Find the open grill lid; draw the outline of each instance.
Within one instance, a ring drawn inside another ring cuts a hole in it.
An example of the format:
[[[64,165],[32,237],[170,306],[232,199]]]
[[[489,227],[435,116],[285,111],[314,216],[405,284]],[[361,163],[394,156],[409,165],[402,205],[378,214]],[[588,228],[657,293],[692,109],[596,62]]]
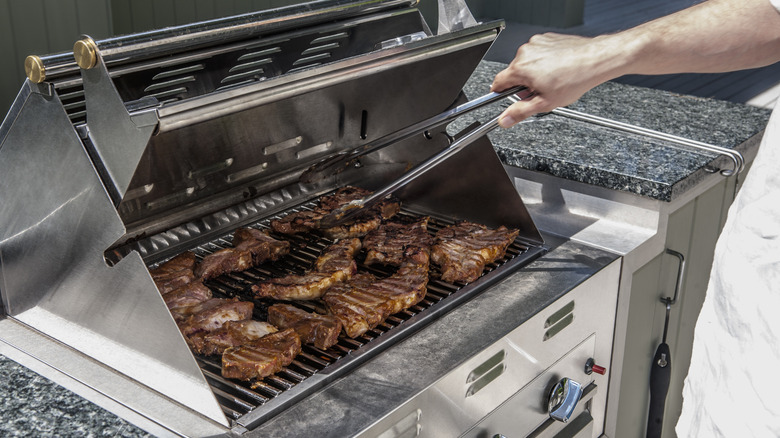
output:
[[[82,70],[89,142],[108,190],[128,230],[126,239],[157,232],[202,215],[204,210],[217,211],[241,201],[295,184],[300,172],[329,155],[352,148],[444,110],[455,103],[462,86],[500,30],[502,23],[484,24],[441,35],[432,35],[418,11],[397,2],[373,2],[375,11],[367,15],[364,6],[345,17],[332,18],[331,2],[321,2],[318,21],[308,14],[293,17],[281,31],[277,25],[255,30],[249,37],[227,43],[219,39],[172,54],[125,59],[113,67],[103,56],[100,42],[85,41],[95,52],[87,51],[80,62],[94,67]],[[321,187],[309,186],[306,191],[322,191]],[[296,21],[306,21],[306,27],[294,26]]]
[[[450,143],[444,127],[367,156],[360,166],[313,185],[298,182],[299,174],[317,161],[439,113],[462,101],[462,87],[504,24],[500,22],[484,23],[433,36],[415,6],[417,1],[377,0],[363,2],[325,1],[95,42],[86,38],[77,45],[80,70],[62,54],[40,59],[47,72],[40,84],[27,80],[0,128],[0,286],[5,313],[224,426],[229,424],[149,275],[145,264],[183,250],[240,225],[279,212],[347,183],[376,189]],[[525,240],[540,243],[541,238],[488,140],[483,139],[397,194],[418,211],[518,228]],[[239,222],[224,217],[231,209],[240,211]],[[191,223],[203,224],[196,233],[186,229]],[[150,251],[139,251],[141,240]]]

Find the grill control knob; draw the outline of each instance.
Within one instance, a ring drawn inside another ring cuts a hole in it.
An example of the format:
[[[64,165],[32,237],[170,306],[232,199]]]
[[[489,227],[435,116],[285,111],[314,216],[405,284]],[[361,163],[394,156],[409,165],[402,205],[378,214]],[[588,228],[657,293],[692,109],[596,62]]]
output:
[[[606,375],[606,368],[598,365],[595,362],[591,357],[586,362],[584,372],[589,375],[594,372],[601,375]]]
[[[555,385],[550,392],[548,400],[548,409],[549,415],[552,419],[566,423],[570,418],[573,413],[575,408],[581,397],[583,392],[581,384],[568,378],[563,378]]]

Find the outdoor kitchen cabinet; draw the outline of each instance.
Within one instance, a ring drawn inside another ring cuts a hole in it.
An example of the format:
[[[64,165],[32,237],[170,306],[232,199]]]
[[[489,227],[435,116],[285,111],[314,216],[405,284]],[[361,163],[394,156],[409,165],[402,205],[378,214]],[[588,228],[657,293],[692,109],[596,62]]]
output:
[[[738,178],[726,178],[712,174],[682,196],[670,202],[649,199],[634,195],[559,179],[542,174],[508,167],[508,172],[516,177],[516,184],[540,229],[563,229],[569,238],[622,254],[622,262],[605,429],[606,437],[644,436],[649,406],[649,383],[651,364],[656,349],[662,340],[666,311],[662,298],[674,296],[681,261],[666,249],[680,253],[684,259],[684,271],[677,301],[671,306],[667,342],[671,350],[671,381],[666,404],[663,429],[665,437],[674,437],[674,427],[681,411],[683,383],[689,367],[695,323],[705,296],[716,242],[739,182],[744,178],[744,173]],[[545,192],[545,203],[535,196]],[[553,205],[554,191],[561,202]],[[579,214],[580,221],[570,219]]]

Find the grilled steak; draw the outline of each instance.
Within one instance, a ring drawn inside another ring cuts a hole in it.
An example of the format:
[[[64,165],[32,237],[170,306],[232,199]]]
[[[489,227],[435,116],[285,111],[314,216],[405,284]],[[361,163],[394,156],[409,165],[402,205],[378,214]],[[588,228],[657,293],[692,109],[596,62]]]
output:
[[[313,271],[303,275],[290,275],[283,277],[271,279],[252,285],[251,289],[257,298],[272,298],[282,300],[308,300],[320,298],[326,290],[334,284],[350,278],[358,270],[354,257],[361,248],[360,239],[347,239],[338,242],[326,248],[316,261]]]
[[[212,298],[212,292],[200,282],[191,282],[170,292],[163,294],[163,299],[169,309],[174,309],[184,307],[193,306]]]
[[[317,229],[319,225],[319,220],[327,213],[319,210],[312,211],[308,210],[291,213],[279,219],[273,220],[270,223],[273,230],[282,234],[295,234],[306,233]]]
[[[294,329],[286,329],[236,347],[227,348],[222,355],[222,377],[244,380],[248,380],[256,378],[263,378],[278,372],[285,366],[289,365],[301,350],[301,341]]]
[[[354,222],[326,229],[321,229],[321,233],[326,236],[333,239],[339,239],[355,237],[362,237],[371,231],[377,229],[381,224],[383,220],[391,218],[400,211],[400,202],[397,198],[391,197],[381,201],[366,211],[355,218]],[[371,194],[372,192],[365,190],[352,187],[345,187],[333,195],[334,200],[326,200],[323,204],[336,206],[327,210],[328,213],[341,206],[353,200],[361,199]]]
[[[269,323],[281,329],[285,329],[292,328],[300,337],[302,343],[308,344],[312,344],[316,347],[324,350],[337,343],[339,335],[342,329],[342,324],[334,317],[330,315],[322,315],[305,311],[289,304],[276,304],[269,307],[268,312],[268,319]]]
[[[238,228],[233,235],[233,246],[238,250],[248,250],[252,255],[254,265],[259,265],[267,261],[275,261],[288,254],[290,247],[290,242],[277,240],[270,236],[267,232],[252,228]]]
[[[387,300],[366,291],[379,280],[369,273],[358,273],[348,282],[334,286],[327,291],[323,298],[329,312],[337,318],[342,324],[346,335],[352,338],[358,337],[370,329],[375,327],[391,314]]]
[[[336,273],[342,277],[337,281],[343,281],[343,278],[351,277],[356,271],[356,264],[354,259],[357,254],[362,248],[362,244],[360,240],[355,238],[341,240],[331,245],[325,249],[315,262],[314,271],[324,273]]]
[[[289,214],[280,219],[271,221],[271,227],[277,232],[284,234],[298,234],[318,230],[324,235],[332,239],[339,239],[357,237],[361,237],[381,224],[382,220],[390,218],[400,210],[400,203],[395,197],[384,200],[368,210],[365,214],[360,215],[353,223],[326,229],[320,229],[319,220],[324,216],[343,205],[355,200],[362,199],[373,192],[358,187],[348,186],[340,189],[330,195],[324,196],[319,200],[319,205],[312,210],[301,211]]]
[[[517,236],[519,231],[502,226],[496,229],[491,229],[479,224],[464,221],[454,225],[443,228],[437,233],[431,255],[432,261],[441,267],[442,274],[441,279],[448,283],[460,282],[469,283],[479,278],[487,264],[491,263],[504,256],[507,248]]]
[[[274,239],[262,231],[250,228],[244,228],[234,231],[233,247],[219,250],[203,258],[195,270],[195,276],[205,280],[230,272],[242,271],[261,264],[267,261],[275,261],[289,252],[289,242]]]
[[[412,246],[406,249],[404,259],[397,272],[388,278],[378,279],[370,274],[362,273],[357,274],[348,282],[331,287],[323,297],[329,312],[340,320],[348,337],[354,338],[377,326],[390,315],[411,307],[423,299],[427,291],[429,253],[427,249]]]
[[[222,354],[226,349],[239,346],[261,338],[267,335],[278,331],[276,327],[270,323],[251,320],[250,319],[238,321],[229,321],[217,329],[210,332],[201,332],[189,337],[190,344],[196,352],[207,355],[218,354]]]
[[[196,262],[196,258],[194,253],[188,251],[177,256],[155,268],[149,271],[161,294],[165,294],[183,286],[195,280],[194,270]]]
[[[207,280],[221,275],[227,273],[241,271],[251,268],[253,264],[252,254],[248,251],[244,251],[233,248],[226,248],[217,251],[204,257],[200,264],[197,267],[195,273],[201,280]]]
[[[172,309],[172,313],[179,324],[180,331],[187,337],[199,332],[209,332],[217,329],[229,321],[238,321],[251,318],[254,306],[252,302],[241,301],[234,299],[226,299],[212,298],[194,306]]]
[[[390,307],[390,314],[396,313],[409,308],[420,302],[425,296],[427,291],[429,264],[429,250],[411,246],[405,252],[405,257],[396,273],[373,284],[369,290],[375,295],[383,297]]]
[[[407,248],[412,246],[427,249],[432,245],[433,240],[426,230],[429,217],[424,217],[411,222],[389,222],[368,233],[363,240],[363,245],[366,251],[365,265],[379,264],[393,266],[399,266],[404,258],[404,253]]]

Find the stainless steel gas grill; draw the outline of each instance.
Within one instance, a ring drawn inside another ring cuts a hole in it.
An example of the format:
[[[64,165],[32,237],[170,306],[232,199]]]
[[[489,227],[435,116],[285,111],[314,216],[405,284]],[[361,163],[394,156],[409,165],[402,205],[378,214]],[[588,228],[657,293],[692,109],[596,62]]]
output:
[[[411,0],[375,0],[364,2],[329,0],[101,41],[85,37],[75,43],[73,54],[28,58],[29,77],[0,129],[0,280],[3,306],[3,352],[156,433],[188,435],[248,434],[373,361],[384,361],[387,351],[481,294],[491,290],[549,250],[487,139],[482,138],[394,193],[402,202],[402,217],[431,216],[430,233],[460,220],[521,230],[504,257],[488,267],[479,279],[467,284],[447,284],[433,272],[425,299],[356,339],[341,336],[338,343],[324,351],[307,345],[289,366],[269,378],[247,382],[222,378],[218,358],[192,354],[150,276],[150,269],[187,250],[200,258],[231,245],[231,233],[241,226],[267,230],[272,219],[312,207],[320,197],[348,184],[375,191],[398,179],[412,167],[449,146],[454,140],[444,131],[448,120],[433,117],[465,102],[461,88],[503,26],[502,22],[476,23],[459,2],[440,3],[440,32],[433,34]],[[611,337],[609,319],[590,318],[573,325],[571,308],[552,321],[558,332],[571,325],[585,336],[545,344],[543,359],[524,372],[502,399],[465,408],[469,424],[460,424],[452,433],[463,434],[511,396],[576,347],[576,365],[584,355],[608,362]],[[215,297],[254,301],[254,319],[265,320],[269,300],[254,299],[248,287],[259,280],[304,272],[331,241],[315,233],[289,237],[292,253],[280,261],[206,280]],[[353,152],[426,119],[439,120],[423,131],[353,157]],[[477,368],[468,398],[508,369],[501,359]],[[583,403],[563,416],[603,415],[604,395],[596,396],[592,378]],[[313,179],[301,178],[313,166],[348,155],[350,165]],[[391,275],[389,269],[359,266],[381,278]],[[297,302],[304,309],[322,312],[322,304]],[[383,421],[363,432],[377,435]],[[560,428],[546,426],[539,430],[549,435]],[[562,343],[548,356],[549,345]]]

